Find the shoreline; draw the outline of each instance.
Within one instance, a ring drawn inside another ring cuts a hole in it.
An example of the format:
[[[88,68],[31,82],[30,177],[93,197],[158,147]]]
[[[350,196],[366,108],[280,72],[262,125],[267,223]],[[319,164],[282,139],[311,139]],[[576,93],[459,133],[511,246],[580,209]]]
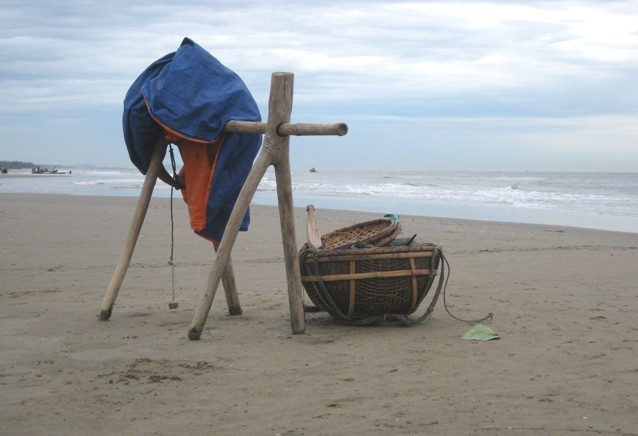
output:
[[[295,207],[304,209],[307,204],[314,204],[316,208],[334,211],[354,211],[373,214],[397,213],[401,216],[412,216],[425,218],[462,220],[491,223],[534,225],[556,227],[564,227],[632,234],[638,234],[638,217],[630,217],[589,215],[547,210],[528,209],[504,206],[472,204],[466,203],[455,204],[432,201],[418,202],[407,200],[389,200],[339,197],[329,196],[312,196],[294,193]],[[139,194],[137,190],[126,195],[99,195],[22,192],[0,193],[0,195],[14,195],[37,196],[43,195],[95,198],[109,197],[138,199]],[[277,207],[276,192],[266,191],[257,191],[251,205]],[[170,190],[156,187],[153,198],[170,198]],[[181,195],[177,191],[174,195],[177,202],[182,202]],[[26,177],[40,177],[41,175],[27,175]]]
[[[169,198],[153,198],[130,267],[119,294],[110,322],[97,321],[97,313],[119,257],[135,208],[136,197],[17,194],[2,194],[1,233],[0,378],[0,422],[4,434],[109,434],[118,433],[315,434],[426,433],[496,434],[512,432],[543,434],[599,432],[636,433],[636,335],[638,240],[638,234],[555,226],[461,220],[402,215],[403,234],[442,246],[452,268],[446,299],[453,314],[473,319],[493,311],[494,320],[484,323],[500,334],[500,341],[472,342],[459,339],[470,327],[448,316],[440,299],[429,322],[408,329],[389,325],[366,328],[339,325],[324,313],[306,315],[306,334],[291,336],[278,210],[269,206],[251,206],[251,230],[240,233],[232,255],[243,316],[228,316],[223,292],[218,291],[200,341],[188,341],[187,332],[214,256],[211,243],[191,233],[185,203],[178,197],[174,203],[176,310],[168,309],[171,294]],[[378,213],[316,209],[321,233],[378,217]],[[295,208],[297,245],[305,241],[305,209]]]

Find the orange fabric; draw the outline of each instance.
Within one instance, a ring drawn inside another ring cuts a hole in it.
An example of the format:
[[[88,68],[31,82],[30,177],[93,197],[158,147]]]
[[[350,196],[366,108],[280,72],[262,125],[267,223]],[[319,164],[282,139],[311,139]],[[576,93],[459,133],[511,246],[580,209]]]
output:
[[[181,190],[184,201],[188,204],[191,228],[196,232],[203,230],[207,223],[206,217],[207,207],[211,184],[214,176],[219,152],[224,139],[224,134],[214,141],[208,141],[188,138],[153,118],[166,132],[166,140],[177,145],[183,162],[183,166],[178,175],[178,180],[186,187]]]
[[[210,188],[216,168],[218,154],[223,138],[206,145],[185,139],[177,142],[184,165],[178,175],[179,180],[186,187],[181,190],[184,199],[188,206],[189,211],[191,228],[198,233],[206,227],[206,214]]]

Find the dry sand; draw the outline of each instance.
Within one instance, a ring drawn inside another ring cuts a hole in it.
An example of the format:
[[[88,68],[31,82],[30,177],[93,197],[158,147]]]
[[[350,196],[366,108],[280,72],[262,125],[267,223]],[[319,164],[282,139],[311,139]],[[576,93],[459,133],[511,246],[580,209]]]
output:
[[[441,244],[451,263],[452,274],[447,296],[450,309],[461,317],[477,317],[493,311],[496,317],[488,323],[503,339],[476,343],[459,339],[469,326],[448,316],[440,300],[429,323],[410,328],[387,326],[367,328],[336,325],[326,314],[307,314],[305,335],[291,335],[277,209],[254,206],[251,231],[241,234],[232,253],[244,315],[228,316],[223,291],[218,292],[200,341],[189,341],[186,335],[213,258],[212,245],[190,232],[184,202],[176,201],[176,310],[168,310],[171,294],[169,201],[154,198],[110,322],[98,322],[97,313],[118,258],[135,206],[135,198],[0,195],[1,250],[0,313],[0,434],[258,434],[638,434],[638,235],[577,229],[401,216],[406,234],[418,233],[419,240]],[[374,214],[318,210],[319,223],[323,232],[379,216]],[[305,210],[298,208],[296,214],[299,244],[305,237]]]

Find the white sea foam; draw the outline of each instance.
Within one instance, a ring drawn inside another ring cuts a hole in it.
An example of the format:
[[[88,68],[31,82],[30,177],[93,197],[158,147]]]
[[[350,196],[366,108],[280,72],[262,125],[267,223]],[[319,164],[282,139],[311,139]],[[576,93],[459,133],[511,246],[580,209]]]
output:
[[[124,186],[141,187],[143,184],[143,179],[139,178],[135,179],[101,179],[77,181],[72,182],[76,185],[93,186],[99,185],[120,186]]]

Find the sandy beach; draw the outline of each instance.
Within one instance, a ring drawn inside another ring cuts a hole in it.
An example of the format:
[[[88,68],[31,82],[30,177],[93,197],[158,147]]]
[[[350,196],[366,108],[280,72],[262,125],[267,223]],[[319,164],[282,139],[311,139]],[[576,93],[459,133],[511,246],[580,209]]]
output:
[[[339,325],[324,313],[306,314],[306,334],[291,335],[287,294],[277,208],[253,205],[250,232],[240,234],[232,254],[243,316],[228,316],[223,291],[218,292],[200,341],[188,341],[187,332],[214,256],[212,245],[191,232],[184,202],[175,200],[175,273],[177,310],[171,310],[170,228],[169,199],[153,198],[133,259],[108,323],[96,319],[133,215],[136,198],[3,194],[0,198],[1,251],[0,312],[0,433],[7,435],[44,434],[215,434],[219,435],[438,434],[638,434],[638,235],[559,227],[400,216],[405,233],[442,246],[452,266],[447,298],[450,310],[459,317],[474,318],[493,312],[494,320],[486,322],[502,339],[488,342],[464,341],[459,337],[471,327],[448,316],[440,299],[429,322],[409,329],[392,325],[365,328]],[[379,217],[370,213],[317,210],[321,232]],[[297,242],[305,241],[305,204],[296,204]]]

